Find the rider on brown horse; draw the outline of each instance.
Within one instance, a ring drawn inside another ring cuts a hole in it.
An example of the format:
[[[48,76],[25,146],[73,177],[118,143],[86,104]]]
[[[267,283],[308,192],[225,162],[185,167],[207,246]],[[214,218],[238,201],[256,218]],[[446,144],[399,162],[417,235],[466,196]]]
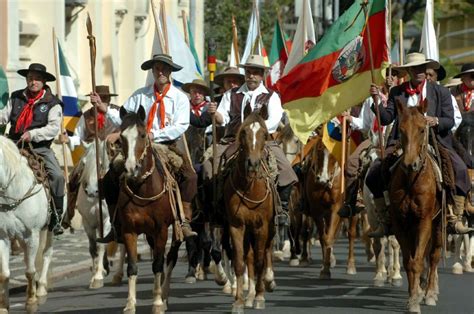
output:
[[[417,106],[420,101],[426,99],[428,103],[427,113],[425,117],[428,124],[433,130],[440,145],[446,149],[454,171],[455,190],[453,195],[456,207],[449,206],[448,219],[450,229],[457,233],[465,233],[471,231],[462,224],[462,216],[467,193],[470,189],[470,184],[465,163],[452,148],[452,136],[451,129],[454,125],[453,108],[449,91],[443,87],[426,80],[426,67],[439,68],[439,63],[427,60],[422,53],[412,53],[407,56],[407,63],[397,68],[409,72],[411,79],[403,84],[392,89],[386,104],[378,103],[382,125],[387,125],[394,121],[396,122],[388,139],[386,153],[387,157],[393,154],[396,150],[396,144],[400,137],[397,121],[397,112],[394,100],[398,97],[410,107]],[[380,222],[379,228],[368,235],[374,237],[381,237],[389,233],[390,220],[384,195],[385,185],[388,181],[385,173],[382,173],[382,163],[379,158],[369,170],[366,181],[367,186],[373,194]]]

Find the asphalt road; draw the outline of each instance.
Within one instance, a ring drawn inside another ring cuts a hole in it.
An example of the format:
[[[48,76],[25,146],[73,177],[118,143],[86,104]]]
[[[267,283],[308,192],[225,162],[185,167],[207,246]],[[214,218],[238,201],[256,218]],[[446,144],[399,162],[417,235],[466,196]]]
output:
[[[402,287],[374,287],[372,281],[374,266],[367,262],[361,243],[357,243],[356,255],[357,263],[357,274],[352,276],[345,274],[345,267],[347,247],[347,240],[340,240],[336,247],[337,266],[332,270],[332,280],[318,280],[321,261],[320,247],[313,247],[312,251],[313,263],[308,267],[289,267],[287,262],[276,262],[275,274],[278,287],[274,292],[266,294],[266,309],[258,311],[251,309],[245,311],[248,313],[365,313],[397,313],[404,312],[408,294],[406,276],[403,271],[404,282]],[[104,287],[98,290],[88,290],[90,275],[87,270],[78,276],[58,281],[51,290],[46,302],[39,307],[39,313],[121,313],[127,299],[127,286],[125,282],[121,287],[110,286],[111,276],[106,278]],[[168,313],[224,313],[230,311],[233,297],[224,294],[212,279],[212,274],[207,281],[199,281],[195,284],[184,284],[184,277],[188,266],[183,261],[179,261],[173,273],[171,296],[169,300]],[[422,313],[474,313],[474,273],[466,273],[462,275],[453,275],[450,268],[439,268],[440,293],[437,307],[422,306]],[[139,263],[139,272],[137,288],[137,313],[151,313],[153,279],[150,260],[145,260]],[[11,296],[11,313],[23,313],[25,296],[23,292]],[[447,265],[451,265],[449,259]]]

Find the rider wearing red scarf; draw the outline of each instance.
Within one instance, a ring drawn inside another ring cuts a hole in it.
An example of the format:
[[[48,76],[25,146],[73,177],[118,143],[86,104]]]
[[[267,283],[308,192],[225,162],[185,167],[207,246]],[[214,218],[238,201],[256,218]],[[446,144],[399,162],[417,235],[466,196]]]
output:
[[[388,125],[393,122],[395,123],[387,141],[386,156],[393,155],[396,144],[400,138],[395,100],[399,98],[409,106],[417,106],[419,102],[426,99],[428,103],[427,111],[425,118],[428,125],[433,129],[439,144],[447,150],[451,160],[454,172],[456,188],[453,197],[457,206],[448,206],[448,226],[450,231],[456,233],[464,233],[469,232],[470,228],[465,227],[462,222],[462,216],[465,206],[466,197],[470,189],[470,181],[468,177],[466,164],[453,149],[453,136],[451,130],[454,124],[454,116],[451,96],[448,89],[435,83],[426,80],[426,68],[439,69],[439,62],[427,59],[422,53],[412,53],[407,56],[407,63],[394,69],[405,70],[410,74],[411,80],[391,89],[386,107],[378,103],[382,125]],[[385,182],[381,182],[382,174],[382,164],[380,160],[376,160],[368,171],[366,184],[374,196],[374,201],[377,208],[380,222],[379,228],[368,235],[374,237],[381,237],[389,233],[390,219],[384,197],[384,184],[390,181],[385,177]]]
[[[32,63],[28,69],[19,70],[18,73],[26,78],[27,88],[13,92],[10,98],[8,105],[0,111],[0,124],[5,124],[10,123],[11,127],[8,137],[19,144],[17,145],[27,147],[26,143],[31,143],[34,152],[43,158],[48,176],[52,198],[56,209],[56,213],[52,213],[49,228],[56,234],[64,233],[59,223],[63,212],[64,186],[64,177],[58,162],[53,152],[50,147],[53,140],[59,132],[62,121],[62,104],[60,100],[52,94],[50,89],[45,82],[55,81],[55,77],[46,71],[46,67],[38,63]]]
[[[460,85],[451,88],[451,92],[455,98],[458,104],[461,113],[469,112],[474,110],[474,63],[469,63],[462,66],[461,73],[457,74],[454,78],[460,78],[462,82]]]

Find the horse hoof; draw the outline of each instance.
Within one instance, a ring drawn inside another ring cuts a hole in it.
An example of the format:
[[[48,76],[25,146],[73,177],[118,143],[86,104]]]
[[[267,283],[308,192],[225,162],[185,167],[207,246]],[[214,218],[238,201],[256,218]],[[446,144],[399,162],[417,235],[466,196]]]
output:
[[[458,275],[462,275],[463,273],[463,268],[461,264],[459,263],[455,263],[452,268],[452,273]]]
[[[39,284],[36,292],[36,296],[39,297],[46,297],[47,295],[47,290],[45,286],[46,285],[40,284]]]
[[[185,279],[185,283],[190,284],[195,284],[196,282],[196,277],[192,276],[187,277]]]
[[[468,272],[474,272],[474,270],[469,263],[465,263],[463,269],[463,271]]]
[[[334,268],[336,265],[336,259],[334,255],[331,255],[330,262],[330,268]]]
[[[264,298],[263,300],[257,300],[256,298],[255,303],[255,304],[254,308],[257,309],[261,310],[265,309],[265,302]]]
[[[432,297],[426,297],[425,300],[425,305],[430,306],[436,306],[436,300]]]
[[[136,312],[135,308],[130,308],[127,306],[123,311],[124,314],[135,314]]]
[[[321,271],[320,274],[319,278],[322,279],[331,279],[331,275],[329,271],[325,272],[327,271]]]
[[[38,304],[40,305],[44,304],[47,300],[47,295],[39,296],[37,294]]]
[[[276,282],[273,280],[269,282],[265,282],[265,290],[268,292],[273,292],[275,290],[276,286]]]
[[[392,286],[396,287],[400,287],[404,284],[403,283],[402,279],[392,279],[391,284]]]
[[[161,314],[165,313],[165,304],[161,304],[163,305],[153,305],[152,309],[152,313],[155,314]]]
[[[248,298],[247,296],[247,300],[245,302],[245,307],[248,308],[253,308],[254,298],[252,297],[253,298]]]
[[[120,286],[122,283],[123,276],[121,275],[114,275],[113,279],[112,277],[112,282],[111,282],[113,286]]]
[[[216,272],[214,277],[214,281],[220,286],[222,286],[226,285],[229,280],[228,279],[224,272],[220,273],[221,272]]]
[[[309,259],[302,259],[299,263],[300,266],[304,267],[308,267],[310,264],[310,263]]]
[[[298,266],[300,265],[300,261],[297,259],[291,259],[289,262],[289,266],[294,267]]]
[[[421,313],[420,305],[419,304],[416,304],[408,306],[408,313]]]
[[[349,267],[348,266],[346,273],[349,275],[356,275],[357,273],[356,268],[353,266]]]
[[[232,288],[230,282],[229,280],[229,282],[225,284],[222,291],[226,294],[231,294],[232,292]]]
[[[279,250],[280,251],[274,251],[273,254],[273,259],[279,261],[284,261],[284,254],[283,252]]]
[[[377,287],[383,287],[384,285],[384,280],[382,280],[376,279],[378,280],[374,280],[374,286]]]
[[[90,284],[89,287],[89,289],[98,289],[103,287],[104,283],[103,284],[103,279],[93,279]]]
[[[38,304],[36,298],[35,300],[29,301],[27,301],[26,306],[26,311],[28,314],[32,313],[36,313],[38,310]]]
[[[244,308],[243,304],[233,304],[232,309],[232,314],[243,314],[244,312]]]

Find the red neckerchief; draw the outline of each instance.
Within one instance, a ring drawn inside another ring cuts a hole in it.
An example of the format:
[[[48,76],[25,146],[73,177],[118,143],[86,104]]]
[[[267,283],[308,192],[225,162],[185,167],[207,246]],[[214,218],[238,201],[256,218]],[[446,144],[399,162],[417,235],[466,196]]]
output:
[[[191,109],[193,112],[195,116],[200,117],[201,113],[201,109],[208,103],[205,101],[204,101],[199,104],[195,105],[192,102],[191,105]]]
[[[101,130],[104,128],[105,124],[105,114],[103,112],[97,111],[98,115],[97,117],[98,129]]]
[[[471,107],[472,93],[473,89],[471,89],[464,83],[462,83],[461,88],[461,89],[463,92],[465,97],[464,98],[464,109],[465,111],[469,111]]]
[[[43,88],[36,96],[32,97],[31,96],[29,89],[26,93],[27,98],[27,102],[22,111],[17,121],[15,131],[17,134],[18,132],[27,130],[31,124],[33,119],[33,108],[36,102],[44,96],[45,92]]]
[[[170,82],[165,88],[161,94],[160,93],[155,83],[154,86],[154,92],[156,100],[155,101],[152,106],[148,117],[147,124],[147,132],[149,133],[152,127],[155,114],[156,114],[157,108],[158,106],[159,108],[160,124],[160,129],[164,128],[165,124],[165,111],[164,98],[169,90],[171,86]]]
[[[412,87],[410,82],[407,82],[403,83],[403,87],[405,91],[409,96],[414,96],[412,95],[419,94],[420,96],[420,103],[423,102],[423,88],[425,84],[426,80],[425,80],[415,88]]]

